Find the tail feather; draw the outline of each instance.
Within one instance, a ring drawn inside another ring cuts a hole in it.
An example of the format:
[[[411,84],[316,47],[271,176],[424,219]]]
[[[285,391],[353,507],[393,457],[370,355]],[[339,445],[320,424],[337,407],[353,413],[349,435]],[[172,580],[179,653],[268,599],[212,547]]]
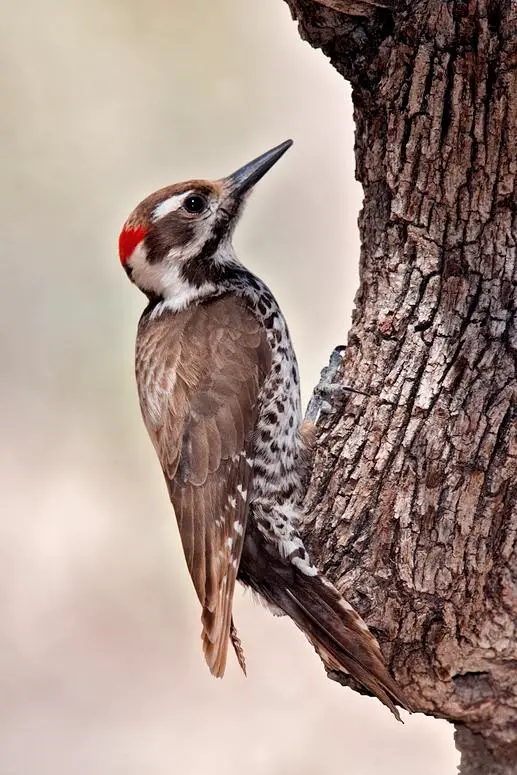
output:
[[[247,675],[246,665],[244,652],[241,641],[239,637],[232,616],[231,622],[230,635],[231,641],[235,651],[238,662],[245,676]]]
[[[275,586],[274,602],[283,609],[306,635],[325,664],[332,670],[348,673],[371,692],[393,712],[397,719],[401,720],[395,702],[410,711],[408,705],[395,681],[389,673],[385,664],[377,641],[360,616],[329,581],[320,575],[308,576],[297,570],[291,584]]]

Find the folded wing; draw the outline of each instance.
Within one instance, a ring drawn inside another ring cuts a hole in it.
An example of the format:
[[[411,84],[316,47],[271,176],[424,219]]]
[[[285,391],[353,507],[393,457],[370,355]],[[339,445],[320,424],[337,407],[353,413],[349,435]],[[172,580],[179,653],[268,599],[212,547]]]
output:
[[[257,416],[260,391],[271,366],[271,352],[263,327],[240,298],[226,295],[177,313],[165,313],[153,320],[152,312],[145,312],[140,322],[137,339],[136,366],[137,380],[143,417],[159,457],[175,511],[187,564],[202,606],[203,646],[206,660],[213,675],[222,676],[225,668],[229,636],[238,643],[231,619],[233,594],[242,550],[252,478],[251,444]]]

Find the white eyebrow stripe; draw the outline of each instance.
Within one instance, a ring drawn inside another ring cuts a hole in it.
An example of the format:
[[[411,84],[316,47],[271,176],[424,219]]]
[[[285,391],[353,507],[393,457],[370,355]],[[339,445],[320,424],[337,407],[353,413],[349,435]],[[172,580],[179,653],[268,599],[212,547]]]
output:
[[[174,195],[166,199],[156,206],[152,215],[152,221],[155,222],[168,214],[178,209],[182,206],[185,199],[191,192],[186,192]]]

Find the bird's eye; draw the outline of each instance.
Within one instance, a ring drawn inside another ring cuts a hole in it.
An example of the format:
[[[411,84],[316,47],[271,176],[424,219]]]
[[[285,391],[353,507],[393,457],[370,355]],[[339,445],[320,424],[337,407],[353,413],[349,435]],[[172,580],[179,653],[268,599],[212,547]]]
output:
[[[184,209],[189,213],[194,214],[198,214],[202,212],[206,207],[206,201],[204,197],[200,195],[195,194],[187,197],[183,204]]]

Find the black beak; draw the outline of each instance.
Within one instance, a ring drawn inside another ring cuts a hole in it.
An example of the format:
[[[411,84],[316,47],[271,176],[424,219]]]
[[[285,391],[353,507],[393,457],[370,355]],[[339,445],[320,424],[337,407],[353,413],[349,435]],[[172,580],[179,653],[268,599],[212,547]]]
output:
[[[225,178],[223,182],[227,185],[230,194],[239,198],[249,191],[281,157],[294,142],[289,139],[261,155],[240,168],[231,175]]]

